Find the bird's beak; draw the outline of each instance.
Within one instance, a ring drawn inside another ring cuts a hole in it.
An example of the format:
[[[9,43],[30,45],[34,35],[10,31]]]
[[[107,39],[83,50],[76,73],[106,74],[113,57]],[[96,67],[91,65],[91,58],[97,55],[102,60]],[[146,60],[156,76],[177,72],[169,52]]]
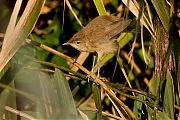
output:
[[[66,43],[61,44],[63,45],[70,45],[70,43],[66,42]]]

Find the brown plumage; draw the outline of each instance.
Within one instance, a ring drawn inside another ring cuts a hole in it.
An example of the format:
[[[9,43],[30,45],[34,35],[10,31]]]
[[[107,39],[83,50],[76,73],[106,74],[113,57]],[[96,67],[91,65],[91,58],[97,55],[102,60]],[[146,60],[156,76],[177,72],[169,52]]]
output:
[[[109,53],[114,53],[118,50],[118,46],[116,42],[116,38],[119,33],[123,31],[131,22],[131,20],[129,19],[118,18],[118,17],[111,15],[106,15],[102,16],[99,16],[94,19],[90,22],[80,31],[75,34],[68,42],[63,44],[64,45],[70,45],[76,49],[80,51],[87,52],[92,52],[90,53],[96,52],[98,55],[98,65],[103,56],[104,56]],[[98,72],[98,76],[99,78],[99,74],[100,64],[99,66]]]

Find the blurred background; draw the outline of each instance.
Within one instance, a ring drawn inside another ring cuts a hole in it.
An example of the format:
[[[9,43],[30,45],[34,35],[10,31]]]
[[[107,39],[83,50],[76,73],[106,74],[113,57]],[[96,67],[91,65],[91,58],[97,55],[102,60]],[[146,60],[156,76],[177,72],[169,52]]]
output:
[[[163,71],[165,58],[163,55],[169,54],[167,60],[171,66],[165,68],[172,72],[170,76],[172,82],[174,80],[175,87],[178,85],[177,80],[172,78],[177,75],[174,71],[175,67],[173,61],[176,58],[171,58],[174,54],[166,50],[163,52],[163,44],[169,46],[169,40],[172,35],[177,36],[171,39],[179,39],[178,34],[177,19],[175,27],[173,22],[168,21],[169,27],[169,31],[165,31],[164,23],[157,11],[155,2],[151,1],[141,0],[133,1],[137,8],[140,7],[138,17],[136,17],[132,11],[120,0],[103,0],[103,4],[105,8],[107,15],[113,14],[126,19],[133,19],[129,27],[122,32],[129,34],[121,38],[126,42],[121,49],[119,54],[122,64],[117,64],[117,56],[114,56],[103,65],[100,72],[101,76],[106,78],[108,81],[104,82],[109,86],[109,89],[114,90],[116,97],[120,100],[140,119],[152,119],[157,112],[153,113],[156,98],[159,82],[155,83],[159,80],[163,79],[163,73],[167,73]],[[70,64],[67,60],[39,47],[24,42],[11,61],[11,64],[7,71],[1,76],[1,83],[8,85],[14,80],[14,88],[16,89],[35,96],[39,98],[43,98],[43,93],[42,88],[44,87],[39,79],[47,75],[46,79],[52,80],[54,75],[55,67],[50,65],[44,64],[43,61],[59,66],[61,66],[68,69]],[[60,52],[72,58],[77,59],[81,53],[70,46],[62,46],[62,44],[68,41],[74,34],[82,29],[81,26],[75,18],[66,2],[61,0],[47,0],[41,11],[41,13],[34,28],[28,38],[36,42],[40,43]],[[72,77],[68,78],[69,74],[69,71],[61,69],[68,80],[70,90],[72,91],[74,102],[77,108],[84,108],[84,112],[88,117],[90,119],[96,119],[96,112],[97,105],[95,102],[93,95],[93,81],[87,82],[88,78]],[[99,15],[97,8],[93,0],[69,0],[69,2],[78,19],[81,21],[83,26],[85,26],[93,19]],[[0,33],[5,33],[11,15],[16,1],[14,0],[0,0]],[[37,111],[37,100],[33,101],[26,97],[27,96],[18,92],[14,97],[16,109],[20,111]],[[106,93],[104,89],[100,89],[102,87],[98,85],[101,95],[102,110],[107,113],[119,116],[111,101]],[[86,60],[81,64],[91,72],[93,60],[93,55],[92,53],[87,56],[80,56]],[[19,20],[27,4],[28,0],[23,0],[19,14]],[[158,111],[161,111],[163,115],[168,113],[163,111],[163,98],[160,94],[160,107]],[[176,4],[166,1],[168,7],[168,11],[177,5],[178,7],[178,1]],[[179,107],[178,109],[172,108],[175,113],[167,117],[174,118],[178,113]],[[140,21],[142,14],[149,18],[143,23]],[[147,27],[142,26],[142,24],[147,24],[150,29],[148,22],[150,22],[152,30],[148,30]],[[164,40],[157,42],[155,41],[157,36],[159,36]],[[104,114],[103,119],[118,119],[114,117],[106,117]],[[79,70],[77,72],[85,76],[88,76],[83,71]],[[179,104],[178,93],[176,89],[177,100],[172,106],[176,103]],[[148,98],[149,90],[155,96]],[[3,37],[0,38],[0,44],[2,47]],[[169,39],[167,41],[162,41],[168,39],[162,36],[167,35]],[[41,61],[39,62],[34,62],[33,58]],[[50,87],[46,86],[47,92],[53,85]],[[0,88],[1,93],[5,88]],[[151,83],[154,78],[156,82]],[[166,88],[165,82],[162,86]],[[38,73],[43,71],[43,75]],[[57,90],[53,90],[55,95]],[[22,119],[21,117],[17,117],[17,119]],[[169,12],[169,17],[174,18],[171,16]],[[173,35],[169,33],[173,31]],[[149,32],[152,31],[153,35]],[[93,110],[89,109],[87,108],[92,108]],[[153,114],[151,117],[150,113]],[[143,27],[143,32],[141,31]],[[136,99],[141,99],[141,101]],[[172,91],[173,94],[174,89]]]

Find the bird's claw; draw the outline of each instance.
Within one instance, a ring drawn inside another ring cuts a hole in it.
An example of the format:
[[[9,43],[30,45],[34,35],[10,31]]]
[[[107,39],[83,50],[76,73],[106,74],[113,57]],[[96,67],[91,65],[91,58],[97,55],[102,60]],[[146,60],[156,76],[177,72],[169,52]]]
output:
[[[91,77],[92,78],[91,76],[94,74],[92,73],[89,74],[85,77],[88,79],[88,83]]]

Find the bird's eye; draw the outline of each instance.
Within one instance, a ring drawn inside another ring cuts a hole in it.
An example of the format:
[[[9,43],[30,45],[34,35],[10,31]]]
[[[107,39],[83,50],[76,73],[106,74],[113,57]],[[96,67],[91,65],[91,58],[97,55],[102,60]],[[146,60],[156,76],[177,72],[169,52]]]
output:
[[[80,41],[76,41],[76,44],[79,45],[80,45],[81,42]]]

